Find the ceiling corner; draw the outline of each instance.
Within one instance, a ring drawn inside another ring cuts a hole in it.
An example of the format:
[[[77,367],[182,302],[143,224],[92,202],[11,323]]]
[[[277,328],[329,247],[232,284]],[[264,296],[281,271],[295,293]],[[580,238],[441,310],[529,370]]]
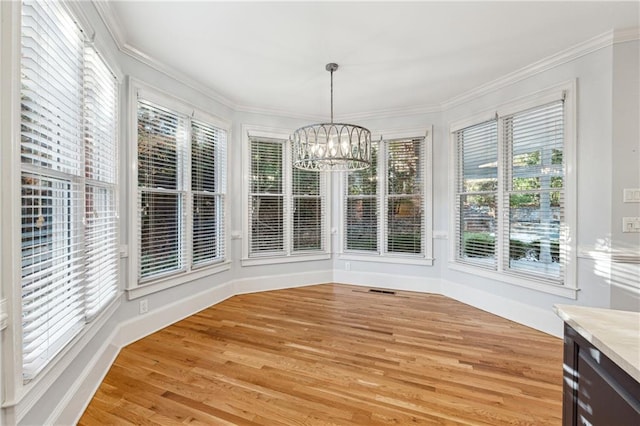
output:
[[[108,0],[93,0],[91,1],[118,48],[122,51],[126,43],[126,34],[124,29],[120,24],[115,12]]]

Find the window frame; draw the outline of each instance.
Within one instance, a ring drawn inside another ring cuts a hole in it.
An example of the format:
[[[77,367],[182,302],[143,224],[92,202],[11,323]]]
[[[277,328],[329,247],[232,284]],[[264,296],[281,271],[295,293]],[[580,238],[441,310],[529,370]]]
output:
[[[340,225],[340,231],[338,258],[344,260],[391,263],[399,264],[431,266],[434,260],[433,253],[433,125],[425,128],[419,128],[381,131],[371,138],[379,141],[377,161],[377,190],[376,197],[378,216],[377,227],[378,251],[370,251],[346,250],[346,207],[348,178],[346,173],[341,173],[339,205]],[[388,210],[387,201],[389,197],[388,190],[388,142],[416,138],[424,138],[422,157],[424,162],[423,166],[422,187],[422,224],[423,228],[422,243],[424,247],[423,254],[411,254],[388,252],[387,242],[388,226]]]
[[[255,204],[260,204],[266,199],[278,200],[281,208],[282,214],[278,219],[279,223],[280,233],[278,241],[273,241],[273,247],[259,250],[252,252],[253,240],[252,225],[248,222],[246,237],[248,244],[248,249],[247,256],[251,258],[257,258],[280,257],[288,255],[287,242],[291,235],[291,230],[287,221],[287,216],[290,210],[287,199],[288,184],[290,180],[290,169],[286,167],[286,144],[279,138],[271,138],[250,136],[248,141],[249,147],[247,153],[248,158],[247,179],[248,186],[247,199],[248,206],[247,211],[249,222],[253,217],[252,210],[254,210],[254,199],[259,199]],[[281,166],[280,177],[278,184],[278,191],[257,192],[252,189],[252,181],[248,174],[252,171],[252,165],[251,156],[253,152],[252,145],[255,139],[260,139],[261,146],[271,146],[272,151],[277,152]]]
[[[229,270],[231,266],[229,255],[230,250],[228,185],[229,179],[229,142],[231,138],[231,124],[226,120],[209,114],[187,102],[133,77],[128,76],[127,81],[128,86],[127,101],[128,115],[127,140],[137,142],[128,144],[128,154],[131,185],[128,198],[129,206],[128,234],[129,242],[128,250],[129,260],[128,281],[126,286],[127,296],[131,300],[192,281]],[[192,236],[193,213],[189,210],[192,205],[191,174],[191,131],[186,132],[190,136],[184,140],[187,145],[184,149],[186,158],[182,174],[188,182],[179,190],[171,191],[188,193],[182,211],[185,217],[184,238],[181,242],[187,252],[185,268],[141,280],[139,278],[140,258],[139,254],[140,242],[138,199],[139,189],[138,185],[137,126],[138,100],[140,98],[189,118],[189,122],[186,127],[190,128],[190,119],[216,127],[226,132],[225,157],[223,161],[225,189],[222,194],[224,202],[222,232],[224,236],[221,242],[224,249],[224,257],[212,263],[193,265],[192,260],[193,251]]]
[[[4,112],[0,129],[3,140],[7,141],[1,160],[3,175],[2,205],[12,207],[3,213],[2,230],[2,283],[21,283],[21,186],[22,165],[21,160],[21,77],[22,49],[21,42],[22,2],[3,3],[0,12],[3,23],[2,34],[7,36],[5,47],[0,53],[0,73],[2,77],[2,98],[0,109]],[[22,362],[22,289],[15,286],[2,286],[2,305],[7,316],[3,320],[3,333],[9,337],[2,345],[4,396],[4,403],[8,417],[20,422],[48,390],[50,385],[62,375],[101,328],[120,306],[120,296],[123,291],[121,280],[123,270],[118,252],[116,277],[118,281],[115,297],[84,323],[82,329],[28,382],[23,381]],[[120,228],[123,223],[120,219],[121,173],[122,152],[120,148],[123,142],[121,130],[122,86],[124,75],[120,69],[111,45],[99,36],[94,39],[95,32],[84,14],[83,6],[75,3],[63,3],[63,7],[84,34],[84,46],[95,51],[114,78],[117,100],[117,120],[116,145],[119,156],[116,166],[114,192],[116,215],[118,222],[116,238],[119,243],[121,237]],[[81,182],[90,182],[88,178],[82,177]]]
[[[576,138],[576,80],[570,80],[522,97],[461,120],[451,122],[449,128],[450,135],[449,152],[449,204],[450,208],[449,229],[449,269],[455,270],[480,276],[513,285],[573,299],[577,298],[578,287],[576,278],[577,246],[575,235],[577,220],[577,207]],[[509,161],[505,157],[507,147],[504,138],[504,120],[510,116],[557,101],[564,99],[564,147],[563,156],[564,202],[563,221],[560,225],[564,237],[561,252],[565,253],[565,263],[562,267],[562,284],[557,284],[546,278],[537,278],[532,274],[514,272],[505,266],[508,256],[505,237],[508,233],[509,218],[507,212],[502,211],[509,193],[505,179],[508,174]],[[459,159],[456,132],[465,128],[493,120],[497,122],[498,175],[497,204],[501,210],[497,214],[496,251],[496,266],[494,270],[460,261],[457,255],[459,247],[456,236],[458,179],[456,175]]]
[[[324,197],[324,209],[325,213],[321,226],[325,245],[324,249],[307,251],[303,250],[293,251],[293,200],[294,196],[292,188],[293,182],[293,171],[291,147],[289,137],[293,130],[287,129],[243,124],[242,128],[242,145],[241,149],[242,161],[242,207],[243,211],[242,226],[242,251],[241,266],[250,266],[309,261],[326,260],[331,258],[331,236],[330,225],[331,199],[330,195],[331,181],[331,173],[320,172],[320,197]],[[280,252],[267,253],[251,256],[250,247],[251,232],[249,208],[250,184],[249,174],[250,170],[250,143],[253,138],[261,138],[279,140],[283,141],[283,190],[284,198],[283,202],[284,210],[283,226],[284,236],[284,249]]]
[[[59,84],[73,73],[73,83],[78,84],[76,104],[63,94],[41,87],[47,75],[32,65],[42,57],[21,55],[20,102],[21,141],[20,170],[22,236],[23,245],[25,227],[34,223],[33,211],[37,205],[40,216],[35,222],[36,229],[44,223],[52,247],[43,252],[51,256],[44,260],[39,259],[25,267],[24,249],[21,284],[21,341],[22,373],[25,384],[36,379],[90,323],[115,302],[119,293],[119,250],[118,209],[119,79],[103,56],[86,36],[73,11],[61,5],[36,6],[34,1],[35,14],[31,16],[35,26],[20,21],[20,48],[24,54],[25,40],[34,29],[45,19],[51,21],[45,35],[56,41],[55,48],[62,49],[58,54],[37,42],[35,47],[28,43],[39,55],[46,51],[54,55],[41,61],[48,66],[59,63],[66,54],[72,53],[74,61],[64,62],[54,80]],[[112,221],[108,235],[111,239],[102,252],[102,263],[96,265],[95,251],[87,239],[92,234],[89,204],[89,188],[102,189],[111,196],[111,208],[106,217]],[[110,166],[103,169],[108,175],[100,174],[92,153],[99,155],[101,149],[107,149],[113,157]],[[32,100],[25,115],[25,94],[35,90],[32,84],[51,95]],[[96,103],[107,107],[106,126],[100,129],[95,112]],[[106,264],[110,280],[99,283],[93,278]],[[42,214],[43,193],[49,193],[51,203],[45,208],[48,219]],[[34,311],[44,312],[55,318],[40,322],[41,313],[34,317]],[[66,50],[65,39],[73,43],[74,51]],[[36,126],[25,125],[25,117],[43,117],[29,120]],[[37,147],[25,151],[25,139]],[[101,290],[106,290],[108,297],[100,301]],[[54,339],[39,337],[46,334],[58,334]],[[25,274],[36,264],[38,271]],[[43,128],[47,142],[41,142]],[[24,290],[32,287],[25,298]],[[63,319],[69,324],[58,326]],[[24,161],[25,157],[32,157],[32,161]],[[56,135],[51,126],[59,129]],[[39,234],[33,230],[27,234]],[[47,309],[52,302],[55,307]]]

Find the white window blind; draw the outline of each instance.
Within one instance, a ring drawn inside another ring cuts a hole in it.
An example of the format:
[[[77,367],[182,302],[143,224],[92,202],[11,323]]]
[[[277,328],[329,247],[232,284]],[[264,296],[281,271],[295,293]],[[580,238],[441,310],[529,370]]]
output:
[[[33,378],[81,328],[84,322],[82,299],[82,225],[83,189],[81,185],[83,149],[82,126],[82,96],[83,42],[81,33],[64,9],[57,3],[38,3],[24,2],[22,12],[22,145],[22,307],[23,329],[23,375],[26,380]]]
[[[263,138],[250,138],[249,178],[249,213],[250,237],[249,256],[270,255],[285,255],[284,213],[285,200],[284,173],[284,144],[282,140]]]
[[[554,284],[563,284],[567,259],[567,242],[562,230],[565,222],[565,166],[564,162],[565,106],[562,99],[505,115],[490,121],[464,128],[455,132],[457,144],[456,205],[456,261],[507,273],[512,277],[527,278]]]
[[[372,147],[372,166],[368,169],[348,173],[346,180],[344,211],[345,236],[343,242],[345,252],[377,254],[381,256],[397,256],[423,258],[427,256],[427,240],[424,212],[427,190],[425,186],[426,160],[426,137],[407,137],[380,141],[380,145],[374,143]]]
[[[563,275],[562,269],[564,253],[561,253],[561,235],[560,224],[564,222],[564,168],[563,164],[564,126],[563,101],[558,101],[505,117],[503,128],[506,147],[507,183],[504,210],[509,212],[508,231],[504,231],[504,245],[508,248],[509,256],[505,258],[505,267],[514,272],[546,277],[553,280],[559,280]]]
[[[458,157],[456,174],[457,178],[456,193],[456,224],[457,260],[493,269],[496,267],[496,237],[498,212],[497,207],[498,181],[498,155],[497,120],[492,120],[460,130],[456,134]]]
[[[141,99],[138,102],[138,172],[139,232],[140,280],[160,275],[185,270],[186,266],[184,238],[186,230],[186,225],[183,216],[186,200],[186,194],[182,172],[184,168],[184,156],[186,129],[185,119],[174,112]]]
[[[377,165],[378,159],[378,142],[372,142],[372,165],[367,169],[347,173],[346,199],[345,206],[345,239],[344,244],[347,251],[379,252],[378,243],[378,169]]]
[[[92,48],[85,47],[82,33],[61,3],[24,1],[22,6],[21,105],[21,175],[22,209],[21,213],[22,271],[22,336],[23,376],[26,381],[32,379],[117,293],[117,259],[115,190],[116,180],[117,86],[114,78]]]
[[[267,258],[308,255],[326,253],[326,182],[320,172],[301,170],[293,167],[290,148],[286,139],[282,138],[253,135],[247,139],[248,155],[247,161],[248,177],[248,231],[247,258]]]
[[[224,226],[218,226],[224,222],[224,209],[226,185],[226,162],[225,158],[226,132],[205,123],[193,120],[191,124],[191,187],[193,194],[193,237],[193,265],[204,265],[224,258]]]
[[[85,65],[84,86],[85,148],[85,248],[86,265],[85,314],[89,321],[116,296],[118,288],[118,252],[116,195],[117,173],[117,157],[118,109],[117,81],[104,62],[93,48],[87,47],[84,54]]]
[[[140,98],[138,102],[137,118],[138,134],[137,158],[138,162],[139,241],[139,281],[143,282],[213,264],[225,260],[225,231],[226,153],[227,131],[202,120]]]
[[[424,169],[424,138],[416,138],[414,139],[400,139],[388,141],[386,145],[387,171],[387,189],[385,195],[385,206],[387,210],[386,239],[386,249],[387,253],[422,254],[424,236],[423,215],[424,191],[423,187]]]
[[[293,240],[292,249],[295,252],[312,251],[319,251],[324,250],[325,245],[323,227],[323,218],[325,214],[324,197],[321,188],[320,172],[316,171],[309,171],[293,168],[292,173],[292,203],[291,210],[293,214],[292,231],[292,236]]]

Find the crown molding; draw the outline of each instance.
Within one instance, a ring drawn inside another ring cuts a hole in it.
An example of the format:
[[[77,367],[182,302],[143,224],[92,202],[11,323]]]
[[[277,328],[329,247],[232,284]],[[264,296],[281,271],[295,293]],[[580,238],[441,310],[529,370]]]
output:
[[[420,106],[406,107],[380,110],[375,110],[367,112],[340,115],[343,119],[354,120],[370,119],[389,118],[436,113],[442,112],[441,105],[424,105]]]
[[[246,105],[240,105],[235,105],[234,110],[237,112],[249,113],[250,114],[266,115],[296,119],[313,120],[320,122],[327,119],[327,115],[307,114],[294,112],[273,108],[256,106]]]
[[[438,113],[442,111],[440,105],[432,105],[430,106],[420,106],[403,108],[379,110],[364,112],[339,115],[339,121],[351,121],[367,119],[379,119],[417,115],[434,113]],[[285,116],[291,118],[310,120],[314,120],[320,122],[327,119],[327,115],[308,114],[298,113],[293,113],[290,111],[264,107],[259,107],[244,105],[237,105],[235,110],[239,112],[253,113],[264,115],[272,115],[281,117]]]
[[[379,110],[341,115],[341,120],[381,119],[412,115],[438,113],[451,109],[474,99],[518,82],[601,49],[619,43],[640,40],[640,27],[617,30],[611,30],[526,66],[461,94],[455,96],[437,105],[419,105],[410,107]],[[125,33],[108,1],[104,0],[91,0],[121,52],[180,82],[193,89],[201,92],[210,98],[238,112],[258,114],[309,120],[322,120],[326,118],[313,114],[305,114],[272,108],[239,104],[223,96],[211,88],[158,60],[144,53],[127,43],[125,39]]]
[[[101,19],[108,30],[120,51],[125,54],[170,77],[220,103],[225,106],[235,110],[238,110],[238,105],[234,102],[218,93],[209,87],[188,76],[184,73],[175,69],[145,53],[144,53],[126,42],[126,35],[113,9],[108,1],[100,0],[92,0],[92,1]]]
[[[129,44],[125,44],[121,50],[125,54],[145,64],[159,72],[195,90],[204,94],[211,99],[218,102],[223,105],[234,110],[238,110],[238,105],[234,102],[215,91],[209,87],[190,77],[183,72],[167,65],[163,62],[156,59],[142,52]]]
[[[636,27],[634,28],[628,28],[619,30],[615,30],[613,36],[613,44],[621,43],[631,41],[635,41],[640,40],[640,27]]]
[[[118,48],[118,49],[122,51],[126,39],[125,32],[115,14],[109,1],[105,0],[91,0],[100,18],[107,29]]]
[[[519,69],[448,100],[441,104],[442,110],[447,110],[465,103],[477,97],[482,96],[513,84],[548,70],[576,59],[598,50],[612,45],[614,38],[613,30],[604,33],[541,60]]]
[[[299,119],[320,121],[325,120],[327,116],[319,116],[315,114],[306,114],[272,108],[238,104],[214,91],[209,87],[193,79],[185,74],[146,54],[126,42],[126,34],[108,0],[91,0],[114,41],[121,52],[133,58],[168,76],[179,81],[195,90],[200,91],[212,99],[238,112],[294,118]],[[423,114],[438,113],[442,111],[441,105],[423,105],[410,107],[370,111],[350,114],[341,114],[341,120],[380,119]]]

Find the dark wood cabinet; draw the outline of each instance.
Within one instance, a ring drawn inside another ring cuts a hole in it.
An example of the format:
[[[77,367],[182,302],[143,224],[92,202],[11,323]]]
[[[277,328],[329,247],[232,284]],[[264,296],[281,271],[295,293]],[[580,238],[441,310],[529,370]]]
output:
[[[565,324],[564,333],[564,374],[563,405],[563,426],[640,426],[640,383],[634,379],[578,333],[569,325]]]

